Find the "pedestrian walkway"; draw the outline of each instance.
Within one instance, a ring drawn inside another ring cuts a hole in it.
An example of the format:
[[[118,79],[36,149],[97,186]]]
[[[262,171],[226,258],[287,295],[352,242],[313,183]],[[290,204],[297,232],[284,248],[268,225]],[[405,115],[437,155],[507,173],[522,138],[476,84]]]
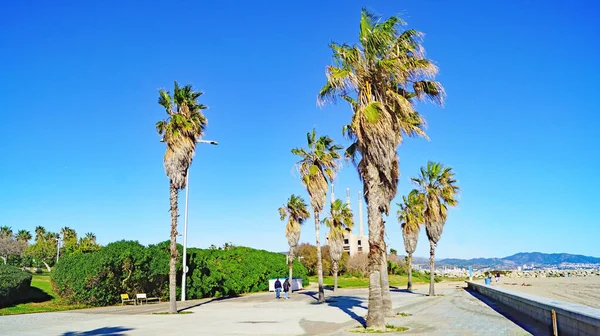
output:
[[[142,306],[112,307],[76,311],[0,317],[0,335],[56,335],[71,336],[104,335],[190,335],[357,335],[347,331],[363,323],[367,310],[367,289],[348,289],[335,294],[327,292],[327,303],[316,305],[315,292],[310,290],[293,294],[289,300],[275,299],[273,293],[263,293],[228,299],[189,301],[185,303],[188,314],[170,315],[155,315],[145,310],[167,310],[167,304]],[[414,293],[398,290],[392,292],[393,305],[396,311],[413,315],[388,319],[391,324],[410,328],[404,335],[524,335],[528,334],[543,335],[544,329],[527,321],[511,319],[504,316],[506,312],[491,303],[487,304],[455,284],[438,284],[438,290],[444,296],[430,297],[425,296],[426,287],[421,287]]]

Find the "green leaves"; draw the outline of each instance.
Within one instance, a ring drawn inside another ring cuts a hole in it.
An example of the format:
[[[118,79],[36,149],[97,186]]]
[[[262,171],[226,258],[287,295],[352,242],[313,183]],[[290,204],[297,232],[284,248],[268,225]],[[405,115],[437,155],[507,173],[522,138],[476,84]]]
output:
[[[365,107],[363,111],[368,121],[374,123],[378,121],[380,116],[381,110],[381,104],[378,102],[372,102],[366,106]]]

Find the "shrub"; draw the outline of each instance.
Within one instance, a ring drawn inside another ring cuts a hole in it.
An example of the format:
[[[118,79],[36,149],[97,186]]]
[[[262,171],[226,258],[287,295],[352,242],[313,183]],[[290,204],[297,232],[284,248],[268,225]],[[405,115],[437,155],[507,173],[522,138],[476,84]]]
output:
[[[72,254],[61,259],[52,273],[52,281],[56,293],[70,303],[77,303],[96,306],[100,306],[114,304],[120,301],[120,294],[127,293],[133,296],[136,293],[146,293],[153,296],[164,296],[164,282],[166,282],[168,271],[168,254],[167,259],[167,273],[163,273],[165,268],[160,262],[164,259],[160,251],[153,250],[133,241],[119,241],[108,245],[97,252],[85,254]]]
[[[348,260],[347,267],[348,273],[356,277],[360,277],[368,275],[368,257],[367,253],[361,253],[350,257]]]
[[[277,277],[283,278],[287,277],[289,268],[285,261],[285,255],[271,252],[244,247],[233,247],[227,250],[207,250],[191,249],[189,263],[190,273],[188,273],[188,294],[190,298],[196,298],[220,296],[231,296],[249,292],[268,291],[268,280]],[[295,260],[293,267],[293,277],[302,277],[304,285],[308,285],[308,280],[306,268]]]
[[[18,301],[26,296],[30,287],[32,277],[29,273],[22,271],[16,267],[0,265],[0,307],[6,306],[10,304]]]

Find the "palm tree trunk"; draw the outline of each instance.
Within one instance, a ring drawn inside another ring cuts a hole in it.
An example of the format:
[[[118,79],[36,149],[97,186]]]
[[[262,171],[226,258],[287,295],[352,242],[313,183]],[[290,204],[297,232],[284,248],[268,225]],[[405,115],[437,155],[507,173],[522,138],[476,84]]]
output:
[[[386,317],[393,317],[393,312],[391,296],[389,285],[387,258],[387,252],[385,248],[384,249],[381,266],[381,275],[382,297],[382,301],[384,313]]]
[[[51,272],[51,268],[50,267],[46,262],[42,260],[42,262],[45,266],[46,267],[48,272]]]
[[[434,283],[434,268],[435,248],[435,244],[434,242],[430,240],[430,281],[429,292],[429,296],[435,296]]]
[[[290,286],[288,296],[292,296],[291,295],[293,291],[292,289],[293,277],[293,258],[289,263],[289,280]]]
[[[323,275],[322,260],[322,256],[320,242],[319,213],[314,210],[315,226],[316,237],[317,261],[318,287],[318,302],[324,302],[325,298],[324,298]]]
[[[367,166],[364,177],[365,183],[367,210],[368,214],[369,242],[368,267],[369,271],[369,287],[368,310],[366,321],[367,327],[377,330],[385,330],[385,312],[383,308],[383,304],[381,284],[381,260],[383,256],[383,252],[381,243],[382,231],[382,215],[379,204],[383,204],[382,193],[377,186],[378,184],[378,173],[376,168],[372,166]]]
[[[169,309],[170,314],[177,314],[176,289],[176,265],[178,253],[176,242],[177,231],[178,211],[178,193],[174,184],[170,182],[170,201],[171,223],[170,246],[170,252],[171,256],[170,260],[169,279],[169,288],[170,292],[169,297],[170,302]]]
[[[412,289],[412,254],[408,254],[408,277],[407,290],[411,291]]]
[[[337,261],[333,261],[333,265],[332,265],[334,276],[334,292],[337,292],[338,286],[338,266],[339,262]]]

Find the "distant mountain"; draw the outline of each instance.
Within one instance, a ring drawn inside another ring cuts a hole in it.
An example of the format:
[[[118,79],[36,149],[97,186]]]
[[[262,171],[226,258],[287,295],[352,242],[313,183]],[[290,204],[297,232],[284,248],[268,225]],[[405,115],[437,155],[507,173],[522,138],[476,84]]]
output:
[[[463,259],[457,259],[449,258],[436,261],[436,265],[445,266],[443,265],[462,267],[471,266],[480,268],[485,267],[515,268],[519,266],[534,264],[536,266],[558,266],[563,263],[582,264],[596,264],[600,265],[600,258],[562,253],[549,254],[534,252],[528,253],[518,253],[514,255],[503,258],[485,258]]]

